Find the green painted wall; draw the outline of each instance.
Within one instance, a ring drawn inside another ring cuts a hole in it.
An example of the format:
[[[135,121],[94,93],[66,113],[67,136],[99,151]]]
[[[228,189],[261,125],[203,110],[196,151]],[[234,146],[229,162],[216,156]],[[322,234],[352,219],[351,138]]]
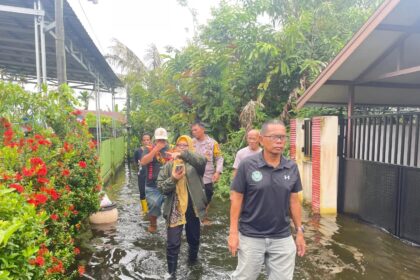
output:
[[[123,136],[118,138],[113,138],[102,141],[100,149],[101,176],[105,183],[116,171],[119,167],[124,161],[126,148],[125,147],[125,140]]]

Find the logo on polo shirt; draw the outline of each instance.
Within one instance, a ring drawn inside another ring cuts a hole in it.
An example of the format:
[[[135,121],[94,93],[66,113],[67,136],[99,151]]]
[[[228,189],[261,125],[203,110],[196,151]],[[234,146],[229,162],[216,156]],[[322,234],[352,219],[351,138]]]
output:
[[[254,182],[258,182],[262,180],[263,176],[261,172],[259,171],[253,171],[251,175],[251,177]]]
[[[290,175],[284,175],[284,179],[286,180],[290,180]]]

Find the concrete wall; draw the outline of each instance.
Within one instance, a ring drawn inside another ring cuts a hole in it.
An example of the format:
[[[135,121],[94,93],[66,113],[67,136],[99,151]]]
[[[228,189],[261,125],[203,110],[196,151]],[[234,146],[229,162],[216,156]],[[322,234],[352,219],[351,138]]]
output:
[[[293,153],[292,157],[298,165],[301,176],[303,188],[303,199],[306,203],[310,203],[314,212],[322,214],[335,214],[337,210],[338,169],[337,146],[337,140],[339,129],[337,116],[327,116],[325,117],[316,117],[312,119],[312,158],[305,156],[303,151],[304,139],[303,119],[297,119],[293,120],[291,130],[295,134],[291,138],[291,146],[293,146]]]

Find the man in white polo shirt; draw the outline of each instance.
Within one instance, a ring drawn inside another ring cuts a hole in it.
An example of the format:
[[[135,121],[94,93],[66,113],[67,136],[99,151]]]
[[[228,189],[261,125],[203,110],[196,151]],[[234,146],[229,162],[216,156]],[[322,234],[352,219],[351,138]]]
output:
[[[233,166],[234,170],[233,173],[233,177],[235,177],[238,167],[241,161],[246,158],[252,155],[254,155],[262,151],[259,145],[259,131],[255,129],[252,129],[248,131],[246,139],[248,144],[248,146],[239,150],[236,154],[235,159]]]

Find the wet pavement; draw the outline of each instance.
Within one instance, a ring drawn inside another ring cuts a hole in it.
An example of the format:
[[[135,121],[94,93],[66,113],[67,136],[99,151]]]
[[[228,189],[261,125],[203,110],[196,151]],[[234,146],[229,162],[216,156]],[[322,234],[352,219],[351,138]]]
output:
[[[306,257],[296,259],[295,279],[420,279],[420,248],[405,243],[379,229],[346,216],[330,217],[313,216],[305,206],[303,221],[306,227],[305,238],[308,246]],[[166,271],[165,239],[166,235],[164,220],[160,217],[157,234],[147,233],[147,223],[140,215],[140,210],[136,171],[127,167],[118,174],[112,184],[106,188],[108,196],[118,205],[119,219],[115,225],[95,226],[83,234],[80,247],[83,253],[79,256],[85,264],[86,273],[78,279],[162,279]],[[178,279],[227,279],[235,268],[237,260],[230,256],[227,248],[229,201],[214,199],[210,209],[210,216],[213,220],[212,225],[203,227],[199,257],[199,262],[194,266],[187,265],[187,245],[184,234],[177,273]],[[260,279],[266,278],[262,269]]]

